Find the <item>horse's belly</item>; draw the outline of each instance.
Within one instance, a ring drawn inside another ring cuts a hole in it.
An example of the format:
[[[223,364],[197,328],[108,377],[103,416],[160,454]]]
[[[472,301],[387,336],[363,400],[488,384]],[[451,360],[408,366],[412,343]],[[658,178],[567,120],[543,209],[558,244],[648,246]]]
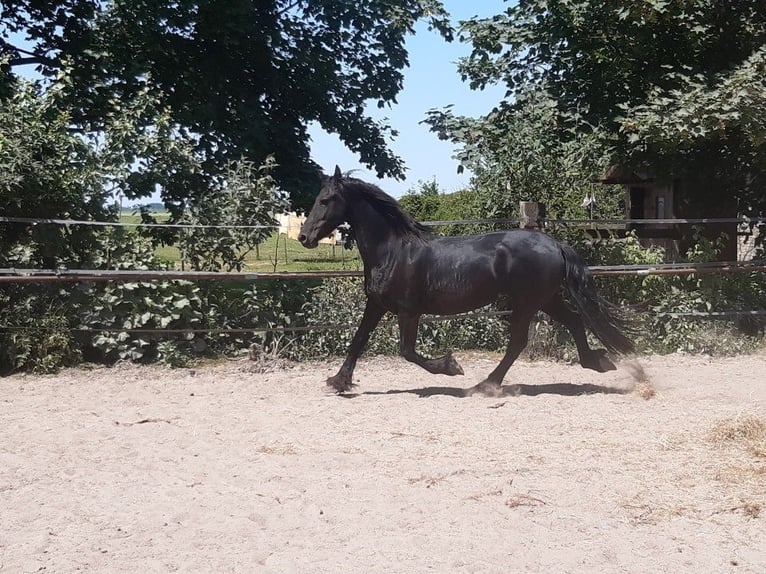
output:
[[[425,314],[440,315],[449,315],[460,314],[472,311],[490,304],[496,301],[496,298],[486,298],[471,304],[467,304],[464,299],[446,300],[427,305],[424,312]]]
[[[498,294],[495,285],[485,284],[478,284],[461,288],[441,287],[437,286],[428,290],[423,302],[424,312],[430,314],[445,315],[462,313],[476,309],[490,304],[497,300]]]

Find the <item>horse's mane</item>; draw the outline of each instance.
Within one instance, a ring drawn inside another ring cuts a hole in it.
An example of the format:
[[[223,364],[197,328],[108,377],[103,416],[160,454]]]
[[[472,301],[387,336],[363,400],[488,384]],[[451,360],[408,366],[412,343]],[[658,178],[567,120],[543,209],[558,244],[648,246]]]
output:
[[[431,238],[431,232],[429,228],[416,221],[405,211],[401,207],[395,199],[373,184],[352,177],[343,177],[341,184],[342,190],[347,201],[365,201],[376,211],[385,218],[395,232],[401,237],[425,241]]]

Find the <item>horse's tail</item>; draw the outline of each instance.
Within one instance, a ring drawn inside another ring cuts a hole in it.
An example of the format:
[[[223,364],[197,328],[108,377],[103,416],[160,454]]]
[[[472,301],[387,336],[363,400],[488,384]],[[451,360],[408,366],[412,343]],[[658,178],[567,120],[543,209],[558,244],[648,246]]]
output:
[[[572,301],[579,312],[586,326],[605,346],[609,351],[620,354],[626,354],[635,352],[634,344],[623,332],[627,327],[627,321],[617,313],[617,308],[602,298],[597,292],[590,272],[582,259],[572,247],[562,244],[561,249],[565,264],[565,283]]]

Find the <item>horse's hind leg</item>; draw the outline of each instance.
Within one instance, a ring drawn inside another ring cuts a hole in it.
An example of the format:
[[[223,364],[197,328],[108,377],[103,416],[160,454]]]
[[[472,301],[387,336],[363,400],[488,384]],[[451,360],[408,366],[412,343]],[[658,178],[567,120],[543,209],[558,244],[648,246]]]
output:
[[[478,393],[493,396],[498,396],[502,394],[502,382],[509,369],[527,345],[529,328],[532,316],[528,314],[520,314],[516,312],[509,318],[509,331],[510,339],[504,356],[496,368],[489,374],[485,380],[470,389],[465,393],[469,396]]]
[[[428,359],[418,354],[415,349],[419,319],[419,315],[411,315],[400,313],[398,316],[398,320],[400,332],[400,353],[407,360],[420,366],[429,372],[434,374],[457,375],[463,375],[464,371],[449,352],[443,357],[435,359]]]
[[[577,348],[581,366],[599,372],[605,372],[616,369],[615,365],[606,357],[606,351],[602,349],[591,349],[588,344],[587,337],[583,322],[580,316],[566,304],[561,295],[557,295],[541,309],[552,318],[561,323],[569,330],[573,337]]]

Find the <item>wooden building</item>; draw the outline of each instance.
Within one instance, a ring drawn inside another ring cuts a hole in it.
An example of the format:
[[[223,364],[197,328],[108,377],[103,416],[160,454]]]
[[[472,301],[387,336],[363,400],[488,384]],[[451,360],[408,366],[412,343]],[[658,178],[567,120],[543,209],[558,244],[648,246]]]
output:
[[[626,218],[632,220],[647,220],[627,224],[626,229],[634,229],[643,245],[662,245],[669,261],[675,260],[684,254],[694,243],[695,225],[674,223],[661,220],[676,219],[733,218],[737,216],[735,201],[714,193],[709,187],[713,182],[695,181],[682,179],[668,180],[656,179],[648,174],[627,170],[619,166],[613,166],[599,182],[605,184],[619,184],[624,188]],[[700,223],[699,227],[701,235],[713,240],[726,235],[719,256],[720,261],[732,261],[737,259],[737,240],[738,228],[736,223]],[[715,198],[715,205],[710,205],[710,197]]]
[[[289,213],[281,214],[277,215],[277,219],[279,226],[278,233],[284,235],[291,239],[297,240],[300,234],[301,225],[306,221],[306,215],[299,215],[294,211]],[[329,237],[320,239],[318,243],[322,244],[337,245],[341,243],[341,238],[339,230],[334,230]]]

